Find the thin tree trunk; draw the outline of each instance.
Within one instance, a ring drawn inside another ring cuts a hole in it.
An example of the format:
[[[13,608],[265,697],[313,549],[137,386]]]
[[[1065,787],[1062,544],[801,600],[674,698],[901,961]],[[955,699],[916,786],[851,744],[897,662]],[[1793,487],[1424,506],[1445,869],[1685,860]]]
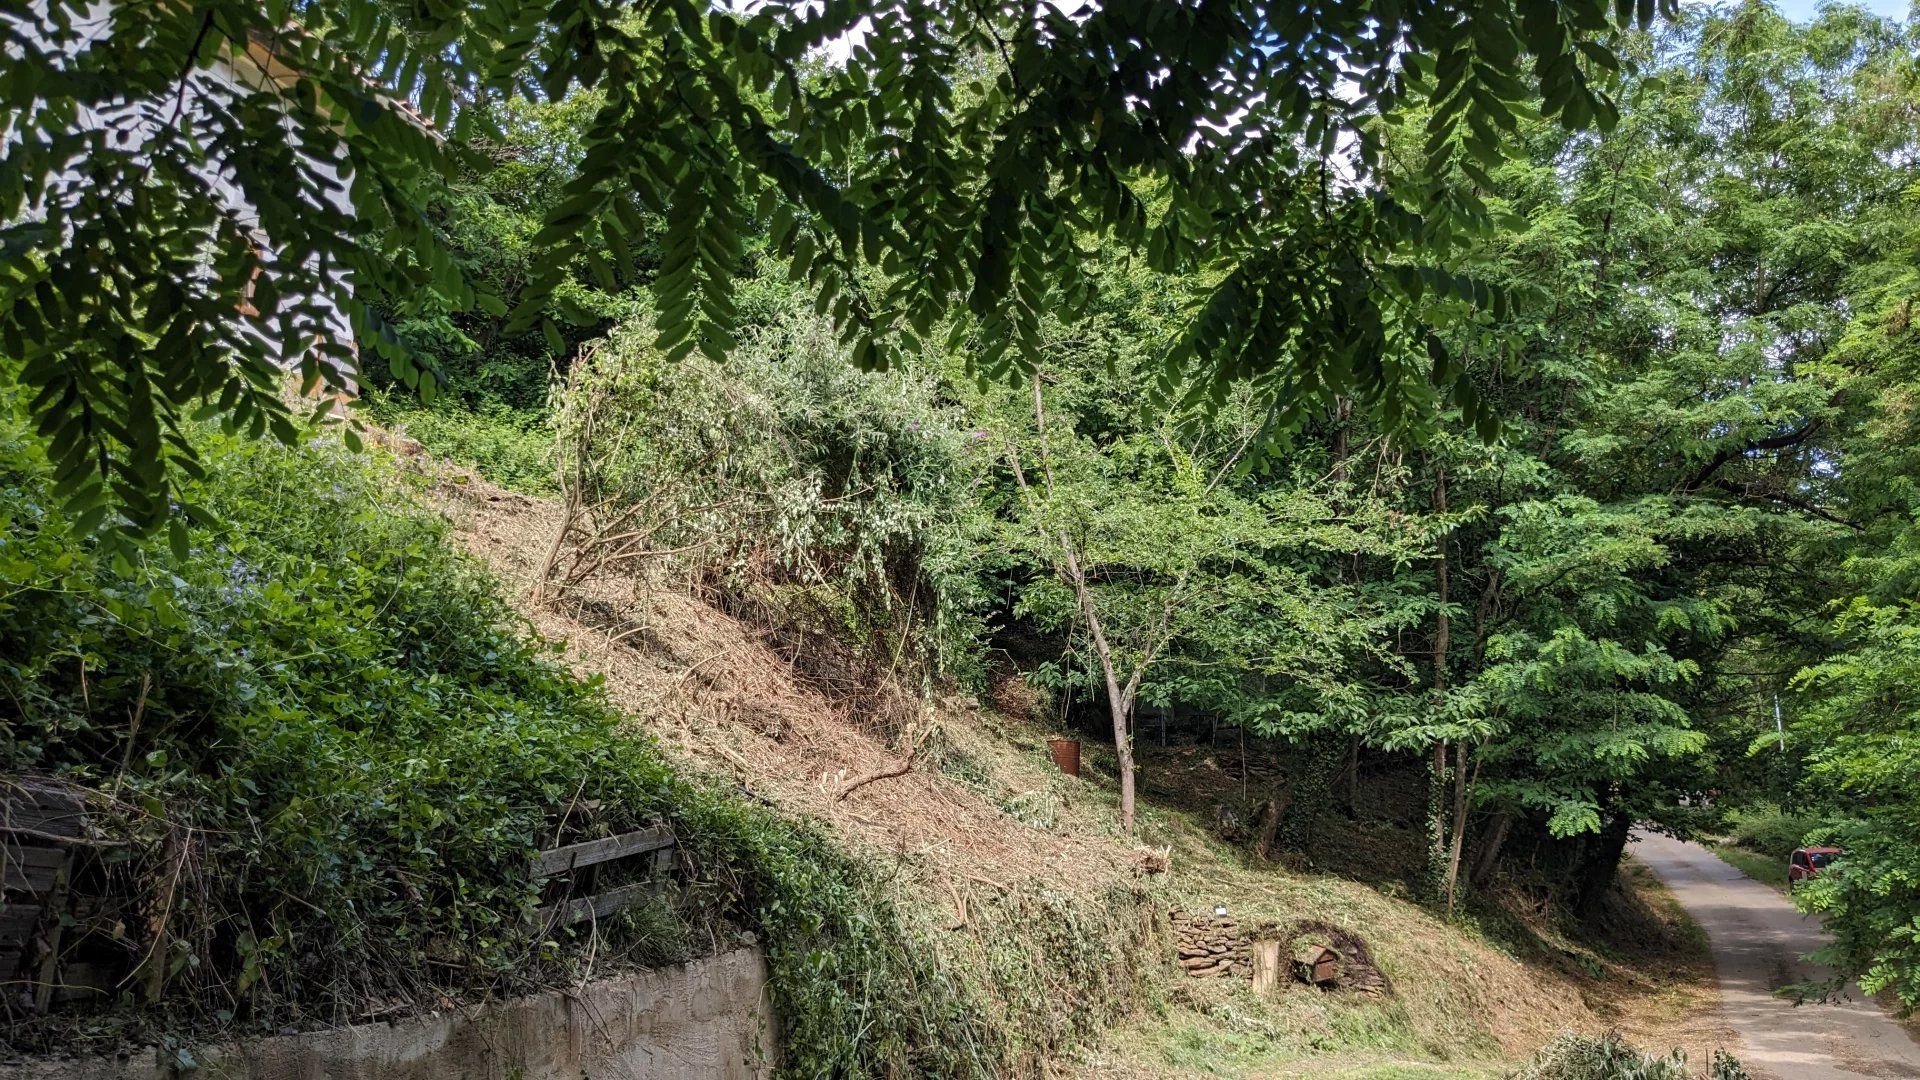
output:
[[[1074,589],[1077,603],[1086,622],[1101,669],[1108,696],[1120,785],[1120,813],[1122,829],[1128,836],[1134,832],[1135,800],[1135,777],[1129,730],[1129,716],[1146,658],[1123,690],[1120,684],[1113,654],[1084,569],[1069,535],[1064,530],[1056,537],[1062,551],[1058,568]],[[1042,475],[1050,499],[1053,493],[1053,480],[1046,453],[1046,428],[1041,374],[1037,367],[1033,371],[1033,404]],[[1016,451],[1011,458],[1016,480],[1031,499],[1031,492]]]
[[[1127,660],[1130,670],[1123,684],[1115,655],[1106,635],[1086,569],[1082,566],[1071,536],[1063,529],[1055,537],[1062,551],[1055,570],[1073,586],[1078,606],[1087,623],[1108,693],[1120,779],[1122,828],[1129,836],[1134,832],[1135,804],[1134,756],[1131,747],[1132,717],[1142,680],[1159,649],[1171,634],[1171,622],[1194,566],[1184,567],[1169,590],[1156,620],[1137,645],[1138,656]],[[1038,461],[1048,500],[1054,497],[1054,482],[1047,450],[1047,433],[1042,374],[1037,366],[1031,370],[1034,422],[1038,441]],[[1010,449],[1010,461],[1017,483],[1030,505],[1037,505],[1019,458],[1017,446]],[[1252,433],[1215,473],[1205,489],[1210,492],[1227,476],[1253,437]]]
[[[1135,799],[1135,782],[1133,758],[1128,730],[1128,717],[1132,701],[1131,694],[1122,690],[1117,678],[1111,649],[1083,573],[1072,550],[1068,547],[1066,559],[1083,615],[1086,620],[1101,667],[1109,699],[1120,785],[1120,815],[1122,832],[1130,836],[1134,833]]]
[[[1358,819],[1359,815],[1357,799],[1358,779],[1358,768],[1362,747],[1362,740],[1358,735],[1350,736],[1348,753],[1344,764],[1342,782],[1344,790],[1343,799],[1343,809],[1350,819]]]
[[[1429,803],[1429,840],[1428,863],[1430,895],[1437,899],[1444,888],[1448,857],[1446,801],[1447,771],[1447,743],[1443,740],[1435,743],[1431,768]],[[1444,535],[1438,550],[1435,564],[1438,604],[1438,611],[1433,650],[1433,686],[1437,708],[1447,687],[1447,658],[1450,641],[1449,592],[1449,570]],[[1436,467],[1433,510],[1443,516],[1447,511],[1446,468]]]
[[[1454,769],[1454,791],[1451,848],[1446,880],[1446,905],[1449,916],[1453,913],[1460,865],[1462,857],[1468,805],[1469,780],[1466,766],[1468,749],[1465,741],[1457,742]],[[1476,758],[1473,780],[1477,780],[1479,762]]]

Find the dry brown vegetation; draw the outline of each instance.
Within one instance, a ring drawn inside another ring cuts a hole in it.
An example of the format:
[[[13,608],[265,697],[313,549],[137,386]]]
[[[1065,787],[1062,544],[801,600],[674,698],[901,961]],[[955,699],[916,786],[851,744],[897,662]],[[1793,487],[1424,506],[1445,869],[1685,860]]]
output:
[[[1094,887],[1132,875],[1132,848],[1111,831],[1091,789],[1067,783],[1037,767],[1045,755],[1041,733],[1010,723],[959,695],[940,695],[928,702],[886,669],[864,663],[829,638],[750,618],[770,611],[731,614],[698,595],[693,583],[652,580],[634,574],[603,572],[551,604],[527,609],[540,634],[564,646],[566,660],[583,674],[598,675],[636,726],[706,772],[732,776],[745,790],[790,812],[823,822],[838,834],[935,876],[974,886],[1030,876],[1069,886]],[[447,505],[462,539],[523,597],[558,518],[548,503],[470,482],[444,488],[460,494]],[[840,796],[850,782],[896,764],[915,741],[924,743],[920,767]],[[1025,824],[1002,805],[1026,799],[1053,807],[1054,828]]]

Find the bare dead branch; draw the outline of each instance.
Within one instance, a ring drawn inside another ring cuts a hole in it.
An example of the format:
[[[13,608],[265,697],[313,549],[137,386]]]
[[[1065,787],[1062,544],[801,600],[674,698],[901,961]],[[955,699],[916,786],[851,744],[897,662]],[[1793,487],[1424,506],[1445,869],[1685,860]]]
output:
[[[897,763],[863,775],[847,783],[837,794],[835,801],[843,801],[851,794],[862,787],[879,780],[901,776],[910,771],[919,752],[934,728],[930,724],[919,737],[910,742],[907,754]]]

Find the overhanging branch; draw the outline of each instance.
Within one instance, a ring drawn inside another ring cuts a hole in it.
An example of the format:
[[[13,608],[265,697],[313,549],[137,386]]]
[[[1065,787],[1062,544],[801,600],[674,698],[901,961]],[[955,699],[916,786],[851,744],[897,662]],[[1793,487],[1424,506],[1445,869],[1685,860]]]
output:
[[[1731,461],[1757,451],[1771,451],[1787,449],[1804,443],[1820,428],[1821,422],[1815,418],[1796,430],[1785,434],[1748,441],[1737,449],[1722,449],[1681,489],[1683,493],[1691,493],[1700,489],[1725,465]]]

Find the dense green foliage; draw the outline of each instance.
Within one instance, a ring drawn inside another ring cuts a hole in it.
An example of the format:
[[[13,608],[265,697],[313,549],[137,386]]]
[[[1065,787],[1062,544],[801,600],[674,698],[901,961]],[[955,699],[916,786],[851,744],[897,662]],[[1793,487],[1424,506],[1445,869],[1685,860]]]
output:
[[[1609,17],[1651,25],[1653,5],[1407,5],[1103,4],[1070,16],[1051,6],[566,9],[538,28],[497,4],[372,28],[356,4],[323,5],[302,57],[324,73],[339,42],[367,39],[389,86],[459,89],[444,143],[395,120],[390,104],[325,139],[390,187],[355,192],[372,239],[273,231],[299,200],[271,208],[273,242],[367,271],[354,311],[363,341],[394,360],[387,394],[423,384],[450,391],[428,409],[377,398],[373,413],[507,485],[557,495],[569,523],[543,584],[560,594],[606,567],[677,578],[772,626],[833,637],[887,676],[978,687],[1008,665],[1059,702],[1062,725],[1113,733],[1127,829],[1140,711],[1237,727],[1279,763],[1258,848],[1306,847],[1344,761],[1424,774],[1428,896],[1449,907],[1503,870],[1541,900],[1594,910],[1639,824],[1684,835],[1721,831],[1762,857],[1820,838],[1847,850],[1799,899],[1826,917],[1838,971],[1920,1007],[1920,362],[1920,29],[1838,4],[1798,27],[1758,0],[1679,12],[1671,25],[1608,33]],[[252,263],[217,210],[134,202],[72,208],[64,228],[116,227],[171,254],[66,290],[96,254],[54,249],[27,223],[0,317],[54,464],[16,473],[4,572],[13,766],[55,767],[244,815],[235,779],[274,769],[272,828],[245,831],[261,876],[348,905],[424,962],[453,933],[470,968],[507,969],[534,946],[510,932],[526,890],[461,891],[414,911],[393,888],[444,858],[496,883],[580,766],[628,817],[657,812],[688,828],[720,913],[766,931],[802,1054],[989,1072],[1008,1050],[894,914],[856,901],[857,871],[670,775],[507,630],[497,601],[345,451],[324,443],[332,489],[316,488],[287,453],[211,436],[224,469],[160,481],[167,426],[212,385],[195,371],[233,353],[250,390],[213,411],[263,428],[280,415],[252,344],[203,342]],[[270,980],[336,947],[334,921],[271,898],[246,947]],[[88,476],[103,463],[135,525],[162,520],[165,491],[190,508],[167,553],[82,539],[107,511]],[[1588,1040],[1561,1049],[1596,1069],[1677,1070]],[[115,176],[142,155],[98,158],[90,134],[36,153],[31,169],[73,153]],[[145,326],[90,338],[74,327],[105,309],[147,311]],[[376,836],[366,860],[334,866],[310,853],[341,836]],[[49,126],[65,93],[43,73],[19,86]],[[484,73],[449,59],[473,41],[513,43]],[[189,250],[214,253],[212,273],[154,283]],[[251,24],[220,6],[204,25],[217,46]],[[241,939],[219,938],[209,968],[232,979]],[[170,8],[128,34],[183,35]],[[342,76],[324,84],[336,107],[365,96]],[[271,139],[234,151],[244,184]],[[847,1019],[889,1000],[870,1031]],[[297,299],[258,300],[298,323]]]
[[[1212,284],[1166,357],[1166,392],[1192,373],[1213,393],[1254,382],[1290,424],[1336,393],[1354,393],[1397,426],[1419,418],[1436,385],[1491,423],[1432,327],[1441,310],[1506,309],[1504,297],[1427,259],[1487,221],[1473,191],[1410,173],[1364,187],[1334,177],[1385,178],[1378,119],[1428,105],[1426,151],[1474,174],[1498,161],[1504,133],[1535,110],[1575,128],[1610,125],[1618,113],[1604,86],[1619,61],[1604,38],[1620,25],[1649,25],[1673,0],[1183,5],[1117,0],[1067,13],[1047,3],[782,2],[741,10],[688,3],[392,5],[365,0],[115,6],[100,20],[80,0],[57,0],[0,16],[11,76],[0,84],[0,137],[11,149],[0,177],[0,348],[26,386],[62,492],[89,525],[120,517],[142,532],[166,523],[194,457],[179,425],[203,405],[231,428],[294,437],[275,370],[298,365],[305,382],[346,387],[362,351],[429,396],[444,374],[431,363],[478,342],[457,314],[517,307],[507,337],[539,324],[554,352],[567,345],[560,326],[599,317],[578,292],[582,274],[610,293],[644,260],[657,298],[658,346],[672,358],[729,353],[740,321],[730,296],[746,237],[763,231],[772,254],[813,290],[857,364],[883,368],[963,306],[987,328],[986,369],[1004,373],[1011,355],[1037,360],[1041,321],[1086,310],[1093,294],[1076,258],[1080,233],[1113,236],[1160,268],[1196,267]],[[571,101],[579,120],[507,172],[523,189],[465,187],[449,214],[429,214],[442,185],[496,146],[528,146],[504,134],[538,98]],[[513,240],[476,276],[458,255],[478,236]]]
[[[1819,825],[1818,819],[1786,812],[1775,806],[1760,804],[1734,810],[1728,814],[1726,841],[1756,853],[1768,856],[1785,866],[1787,853],[1808,843],[1808,837]]]
[[[108,559],[71,532],[51,502],[49,476],[17,428],[9,427],[2,577],[8,584],[0,634],[8,710],[5,753],[9,769],[57,770],[120,792],[137,835],[163,830],[192,846],[197,875],[167,964],[207,999],[306,1003],[329,992],[343,999],[422,977],[428,959],[505,974],[521,971],[538,949],[517,927],[538,899],[523,860],[553,834],[545,815],[585,785],[606,792],[616,827],[673,809],[678,794],[666,770],[642,744],[607,737],[614,717],[521,638],[492,586],[447,547],[436,521],[408,504],[379,470],[324,442],[293,451],[214,437],[206,443],[212,473],[194,494],[232,526],[194,533],[185,560],[161,550]],[[374,941],[384,964],[367,971]]]
[[[1840,935],[1841,966],[1887,986],[1915,977],[1904,875],[1916,872],[1909,713],[1899,689],[1911,680],[1912,428],[1916,94],[1913,29],[1840,7],[1797,29],[1760,3],[1693,14],[1671,31],[1622,40],[1637,69],[1620,84],[1621,122],[1603,136],[1528,120],[1515,159],[1470,172],[1423,152],[1420,117],[1381,129],[1394,168],[1421,176],[1441,166],[1514,226],[1463,251],[1457,264],[1520,299],[1511,310],[1438,326],[1477,390],[1506,419],[1497,445],[1477,439],[1472,415],[1452,410],[1418,443],[1341,397],[1283,444],[1273,443],[1275,398],[1238,390],[1200,411],[1149,409],[1160,374],[1158,344],[1177,334],[1189,300],[1213,287],[1203,275],[1162,273],[1099,247],[1081,264],[1096,299],[1041,320],[1025,386],[974,382],[1000,345],[984,323],[905,366],[981,437],[975,471],[952,472],[995,527],[939,531],[944,543],[970,545],[988,613],[986,645],[1010,648],[1032,679],[1076,702],[1113,705],[1115,730],[1129,731],[1141,706],[1232,723],[1275,740],[1289,776],[1322,777],[1350,739],[1428,770],[1434,887],[1464,889],[1506,861],[1585,909],[1604,892],[1636,822],[1685,834],[1720,827],[1721,810],[1789,799],[1803,819],[1752,840],[1767,845],[1826,821],[1855,854],[1808,896]],[[1288,788],[1309,815],[1333,796],[1318,778]],[[864,408],[859,426],[879,437],[891,421]]]
[[[364,400],[367,415],[391,434],[419,442],[430,453],[470,465],[488,480],[514,490],[532,494],[548,494],[557,489],[554,435],[550,418],[542,412],[515,409],[491,400],[471,408],[444,401],[430,407],[418,407],[404,398],[375,393]]]

